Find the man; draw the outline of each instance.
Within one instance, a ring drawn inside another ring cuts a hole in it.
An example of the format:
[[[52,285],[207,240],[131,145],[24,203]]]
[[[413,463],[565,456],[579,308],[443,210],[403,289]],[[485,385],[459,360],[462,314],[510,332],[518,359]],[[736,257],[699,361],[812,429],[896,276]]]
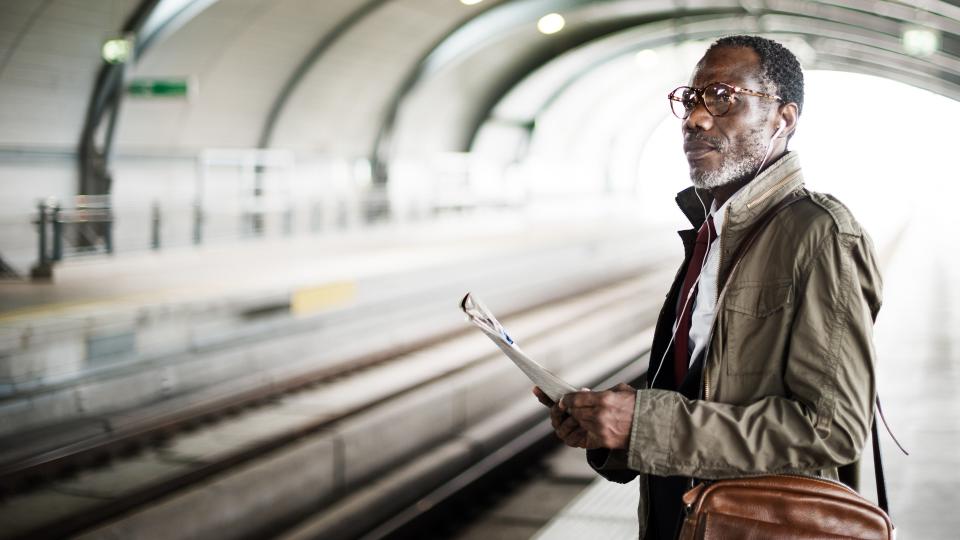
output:
[[[839,467],[857,461],[869,430],[875,393],[872,323],[880,307],[880,278],[871,241],[845,207],[832,197],[805,190],[798,156],[785,148],[798,123],[803,103],[803,76],[797,59],[777,42],[753,36],[732,36],[716,41],[696,66],[689,86],[670,93],[671,106],[682,121],[683,144],[694,186],[678,194],[677,202],[695,228],[681,233],[687,254],[658,319],[644,388],[636,390],[623,383],[607,391],[569,393],[555,405],[536,387],[537,398],[550,407],[555,433],[569,446],[586,448],[589,463],[604,477],[621,483],[640,476],[640,538],[674,539],[682,521],[681,494],[699,480],[782,473],[814,474],[836,479]],[[761,229],[734,270],[736,254],[756,226]],[[769,212],[783,202],[800,197],[768,219]]]

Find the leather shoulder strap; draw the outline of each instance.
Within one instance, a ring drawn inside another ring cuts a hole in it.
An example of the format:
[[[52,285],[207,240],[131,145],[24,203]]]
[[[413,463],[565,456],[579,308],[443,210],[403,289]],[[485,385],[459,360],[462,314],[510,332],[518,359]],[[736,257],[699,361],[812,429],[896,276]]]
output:
[[[883,468],[876,418],[876,413],[872,423],[871,433],[874,463],[874,468],[878,501],[880,507],[891,519],[886,489],[884,469]]]
[[[877,416],[882,421],[886,430],[898,448],[905,456],[909,456],[910,454],[895,436],[886,420],[883,412],[879,395],[876,396],[876,410],[872,425],[872,437],[874,461],[874,466],[876,478],[878,499],[878,505],[890,516],[889,512],[884,473],[882,462],[877,423]]]

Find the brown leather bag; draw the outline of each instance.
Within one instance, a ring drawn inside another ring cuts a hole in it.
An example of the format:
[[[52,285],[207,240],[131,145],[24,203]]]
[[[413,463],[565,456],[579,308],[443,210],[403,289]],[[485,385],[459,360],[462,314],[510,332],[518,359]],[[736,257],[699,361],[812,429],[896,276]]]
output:
[[[749,540],[776,540],[780,539],[821,540],[848,538],[879,540],[889,540],[895,538],[893,523],[884,511],[842,483],[820,478],[786,475],[771,475],[699,484],[684,495],[683,500],[688,512],[680,534],[680,540],[717,540],[726,539]]]
[[[770,475],[701,483],[683,495],[686,514],[679,537],[680,540],[835,540],[848,538],[886,540],[895,538],[894,528],[888,513],[888,506],[876,424],[875,419],[871,430],[879,507],[843,483],[827,479],[795,475]],[[735,255],[733,267],[728,277],[728,284],[744,254],[764,227],[776,214],[806,196],[794,192],[761,218]],[[883,417],[877,399],[877,412]]]

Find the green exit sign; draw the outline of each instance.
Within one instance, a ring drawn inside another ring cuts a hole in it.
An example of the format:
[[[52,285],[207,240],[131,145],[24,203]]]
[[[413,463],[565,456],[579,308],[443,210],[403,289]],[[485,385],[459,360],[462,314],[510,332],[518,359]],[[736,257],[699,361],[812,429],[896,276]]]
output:
[[[186,78],[140,78],[130,81],[127,87],[127,94],[134,97],[182,98],[186,97],[189,91],[189,84]]]

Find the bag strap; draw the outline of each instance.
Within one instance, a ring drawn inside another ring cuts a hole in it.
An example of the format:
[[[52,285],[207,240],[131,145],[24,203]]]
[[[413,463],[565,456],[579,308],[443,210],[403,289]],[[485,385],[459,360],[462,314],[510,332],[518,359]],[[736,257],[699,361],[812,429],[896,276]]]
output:
[[[739,246],[732,259],[733,263],[725,281],[723,289],[729,284],[743,256],[752,245],[761,232],[777,214],[794,203],[809,197],[810,196],[798,190],[787,196],[765,214],[751,230],[746,238]],[[876,411],[872,423],[871,432],[874,460],[874,468],[878,500],[878,506],[890,516],[883,465],[880,448],[876,418],[879,416],[896,444],[905,455],[909,455],[908,453],[894,436],[885,419],[880,404],[879,395],[876,399]]]
[[[876,418],[876,414],[873,420],[871,429],[873,454],[874,460],[874,468],[878,501],[878,504],[882,510],[890,516],[889,506],[887,496],[884,470],[883,467]],[[877,404],[879,408],[879,398]]]
[[[877,424],[877,417],[879,417],[891,438],[899,449],[906,456],[911,455],[898,440],[895,436],[886,420],[883,412],[879,395],[876,396],[876,411],[872,425],[872,430],[874,465],[877,486],[878,504],[889,516],[888,502],[879,440]]]

